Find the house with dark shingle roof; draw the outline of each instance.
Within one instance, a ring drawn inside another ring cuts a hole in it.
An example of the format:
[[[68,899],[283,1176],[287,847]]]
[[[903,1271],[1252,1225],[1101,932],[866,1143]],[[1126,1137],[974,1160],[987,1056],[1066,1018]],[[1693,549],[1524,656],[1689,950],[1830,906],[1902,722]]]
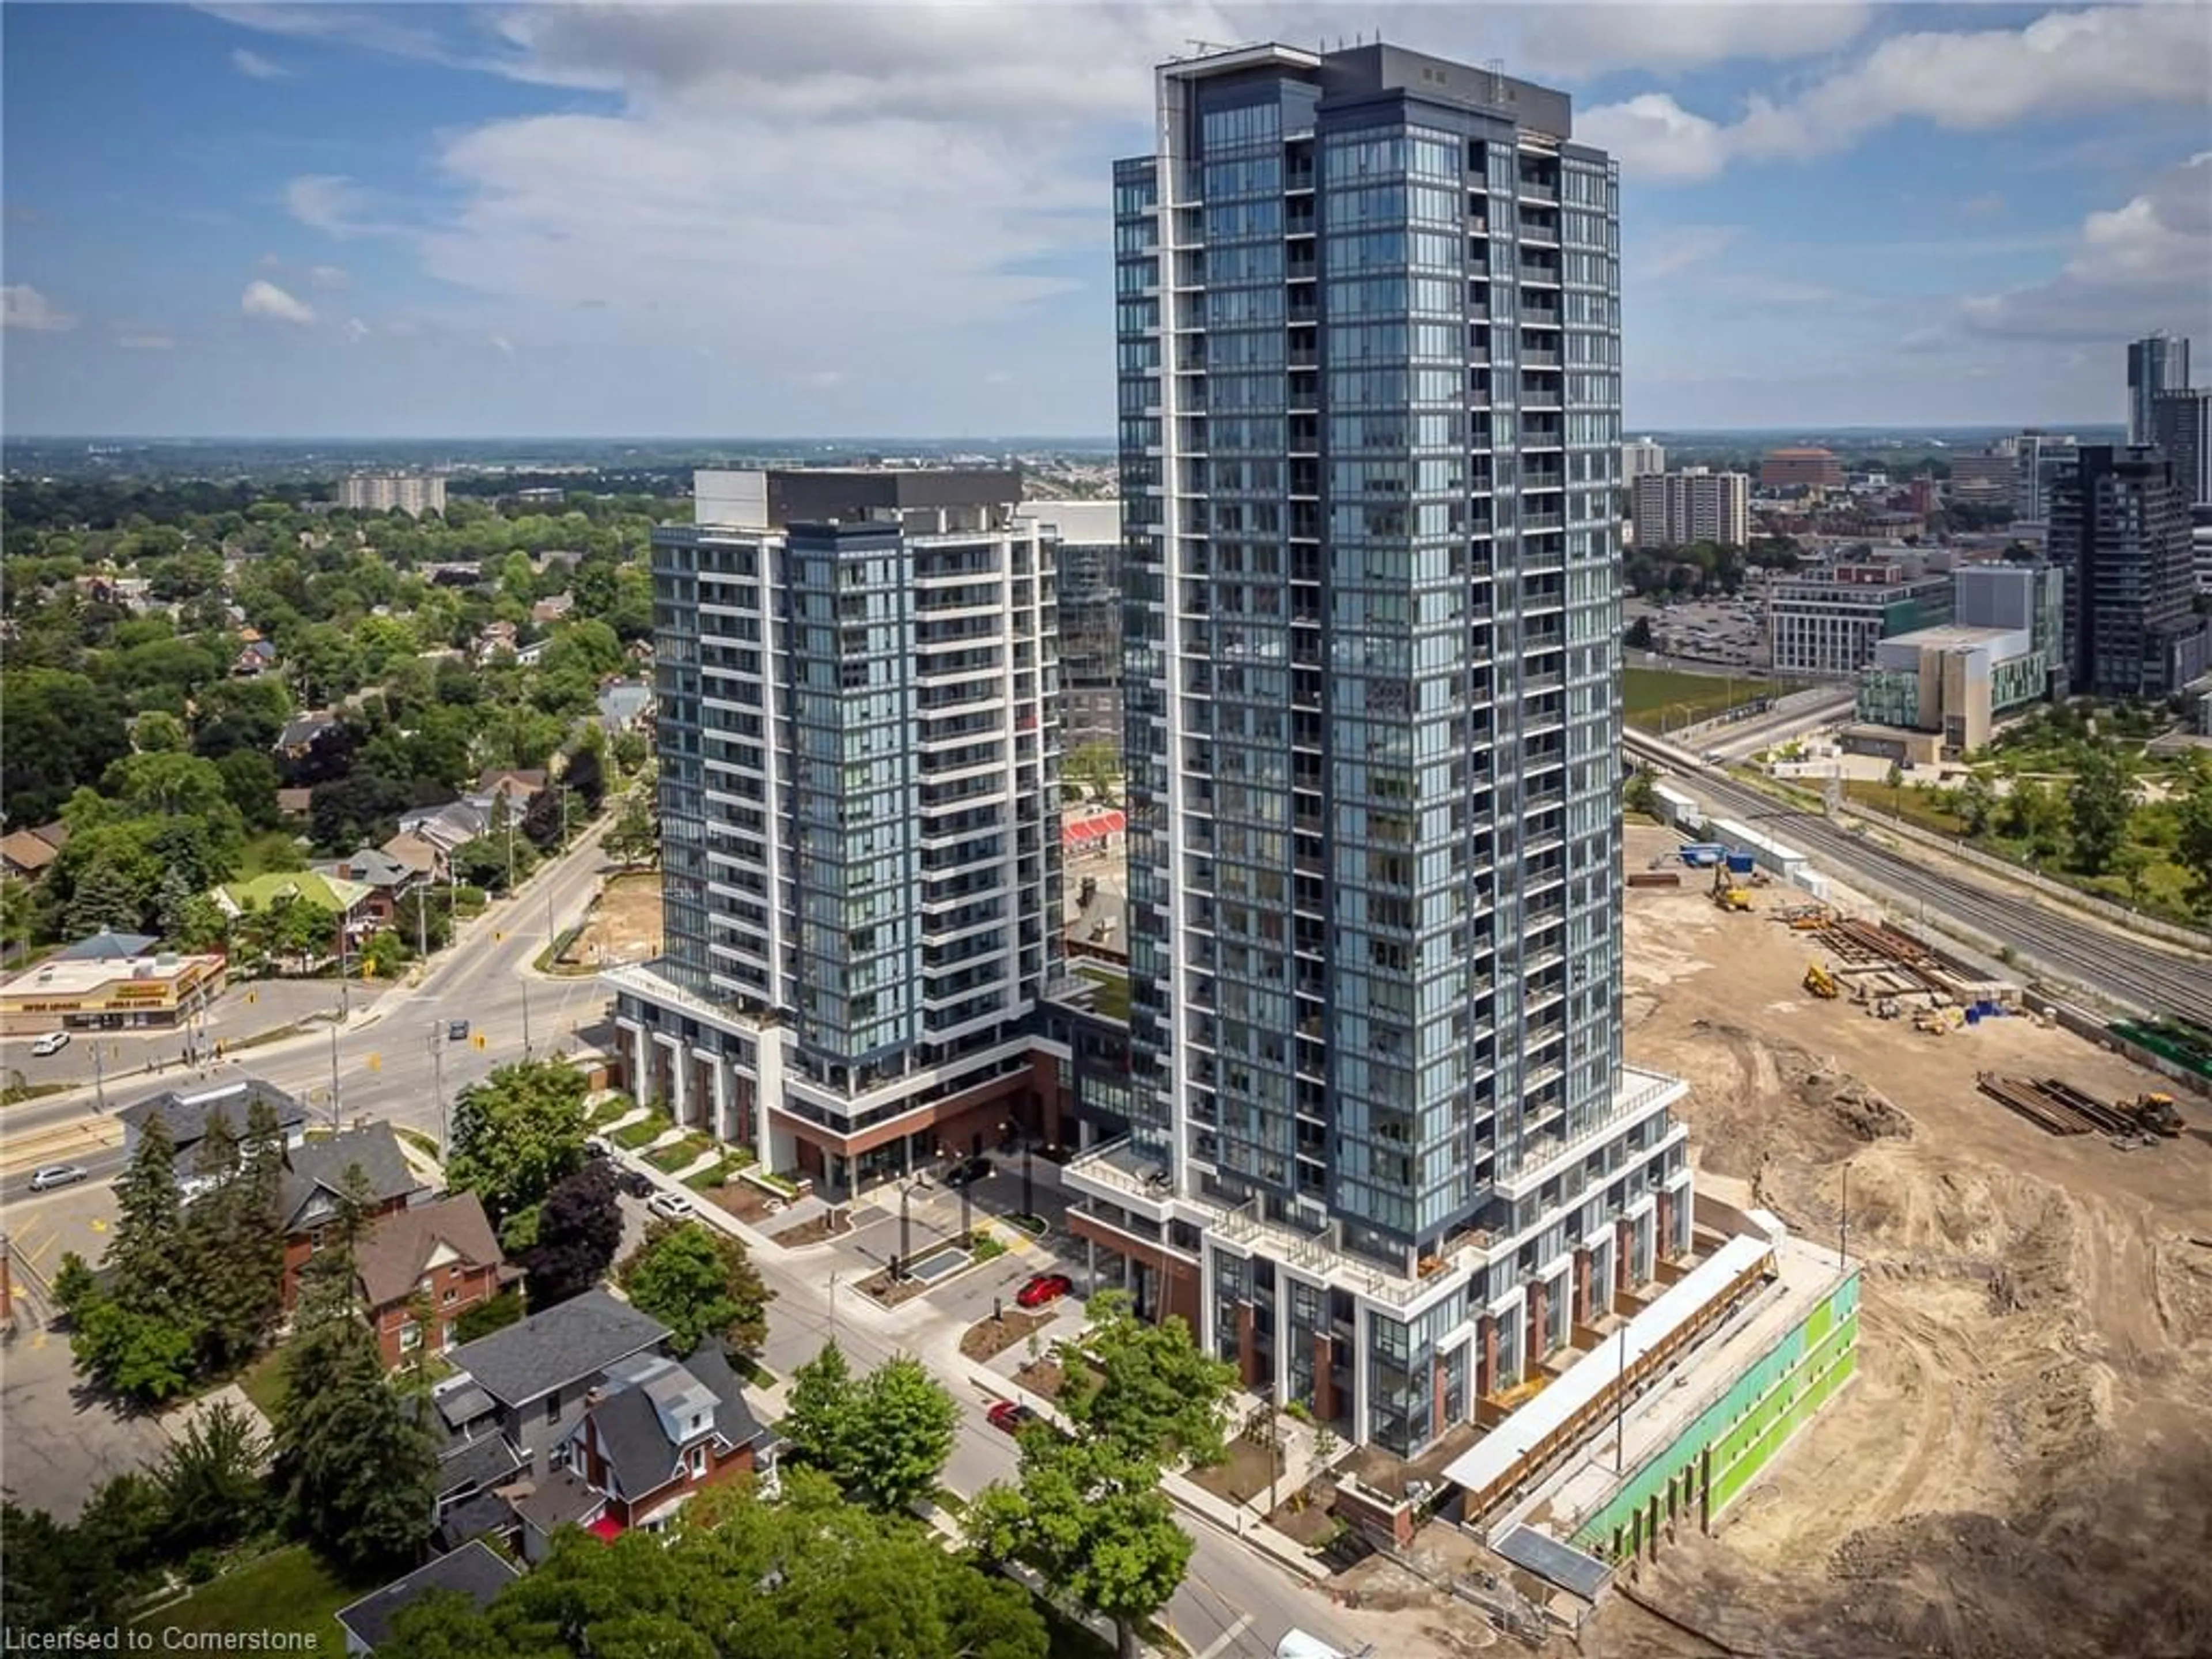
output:
[[[407,862],[379,848],[364,847],[343,859],[318,862],[309,866],[313,872],[361,884],[370,890],[362,908],[365,917],[378,927],[389,927],[396,921],[398,902],[420,882],[422,874]]]
[[[596,1289],[451,1351],[447,1358],[490,1402],[484,1417],[496,1423],[533,1475],[547,1473],[551,1449],[565,1442],[587,1410],[591,1395],[610,1368],[637,1355],[659,1352],[669,1334],[665,1327],[602,1289]]]
[[[399,1613],[433,1592],[446,1591],[466,1596],[479,1611],[488,1607],[507,1585],[520,1577],[520,1570],[479,1541],[472,1540],[337,1611],[334,1617],[344,1633],[348,1656],[368,1656],[390,1637]]]
[[[605,1499],[605,1517],[615,1528],[659,1528],[700,1488],[752,1468],[766,1432],[744,1399],[741,1385],[720,1348],[705,1344],[684,1361],[646,1353],[607,1368],[605,1383],[568,1440],[565,1462]]]
[[[380,1122],[319,1139],[305,1139],[288,1152],[278,1205],[286,1249],[283,1305],[289,1310],[295,1304],[298,1273],[324,1242],[325,1229],[336,1218],[349,1168],[359,1168],[367,1185],[368,1215],[375,1218],[405,1210],[423,1188],[408,1164],[392,1125]]]
[[[125,1127],[125,1158],[131,1160],[149,1121],[158,1115],[175,1146],[175,1166],[180,1193],[187,1201],[213,1182],[193,1170],[198,1147],[214,1119],[221,1117],[241,1139],[246,1132],[253,1103],[263,1101],[271,1108],[288,1155],[304,1145],[308,1115],[301,1102],[260,1079],[249,1078],[196,1091],[171,1091],[133,1103],[115,1114]]]

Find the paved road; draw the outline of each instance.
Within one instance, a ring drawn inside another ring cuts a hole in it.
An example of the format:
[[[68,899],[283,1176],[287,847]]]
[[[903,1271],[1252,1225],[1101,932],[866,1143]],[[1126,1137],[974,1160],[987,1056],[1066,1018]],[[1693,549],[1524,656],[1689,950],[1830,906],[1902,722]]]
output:
[[[576,1047],[580,1030],[601,1019],[606,999],[595,977],[548,978],[529,966],[553,933],[580,920],[597,888],[605,860],[595,830],[566,855],[543,866],[513,899],[498,902],[431,967],[420,984],[392,988],[333,1038],[330,1029],[234,1053],[228,1061],[202,1073],[177,1068],[107,1088],[105,1115],[90,1088],[21,1103],[0,1112],[0,1182],[15,1196],[33,1165],[58,1158],[83,1164],[100,1180],[120,1168],[119,1139],[111,1114],[137,1099],[183,1086],[203,1077],[252,1074],[300,1097],[315,1113],[341,1119],[380,1118],[438,1134],[440,1103],[502,1064],[556,1045]],[[465,1018],[485,1045],[444,1041],[448,1020]]]
[[[1678,766],[1678,780],[1721,811],[1742,821],[1759,820],[1779,838],[1845,875],[1856,871],[1905,898],[1923,904],[1932,920],[1949,920],[2033,957],[2041,977],[2071,983],[2113,1004],[2142,1013],[2181,1016],[2212,1028],[2212,975],[2203,958],[2166,949],[2150,941],[2118,935],[2025,892],[2006,892],[1963,872],[1930,867],[1833,824],[1820,814],[1779,807],[1772,798],[1704,769],[1685,771]],[[1632,732],[1628,746],[1651,753],[1645,741]]]

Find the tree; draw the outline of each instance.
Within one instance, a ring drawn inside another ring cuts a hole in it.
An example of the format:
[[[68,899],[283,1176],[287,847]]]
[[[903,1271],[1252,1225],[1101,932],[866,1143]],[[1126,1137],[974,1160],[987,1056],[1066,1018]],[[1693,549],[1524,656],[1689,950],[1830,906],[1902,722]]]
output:
[[[855,1384],[842,1348],[833,1340],[825,1343],[816,1357],[795,1368],[782,1433],[805,1462],[835,1476],[846,1464],[845,1437],[849,1429]]]
[[[959,1411],[951,1395],[911,1358],[896,1356],[855,1382],[840,1348],[832,1341],[796,1371],[784,1433],[805,1462],[831,1475],[846,1492],[860,1496],[886,1513],[903,1513],[933,1490],[954,1444]]]
[[[434,1511],[437,1468],[434,1444],[418,1396],[401,1394],[385,1376],[375,1339],[360,1314],[356,1246],[367,1230],[368,1184],[351,1169],[322,1248],[302,1271],[297,1334],[291,1346],[284,1393],[276,1416],[274,1481],[289,1520],[307,1540],[337,1558],[369,1568],[399,1565],[418,1553]]]
[[[1656,792],[1656,775],[1648,766],[1638,766],[1630,774],[1624,790],[1624,804],[1628,810],[1650,817],[1658,817],[1658,802]]]
[[[184,1214],[185,1251],[192,1267],[199,1349],[204,1368],[218,1373],[242,1363],[261,1346],[281,1312],[284,1251],[278,1212],[283,1173],[282,1131],[271,1107],[258,1098],[252,1106],[243,1142],[221,1113],[211,1116],[196,1161],[195,1174],[210,1182]]]
[[[1236,1385],[1236,1367],[1199,1349],[1185,1321],[1174,1316],[1155,1325],[1138,1317],[1127,1292],[1109,1290],[1091,1300],[1085,1328],[1065,1368],[1069,1379],[1060,1401],[1063,1412],[1091,1437],[1112,1441],[1139,1455],[1163,1462],[1179,1453],[1201,1467],[1219,1462],[1225,1455],[1224,1421],[1228,1400]]]
[[[685,1354],[709,1338],[720,1338],[744,1352],[756,1351],[766,1339],[766,1306],[775,1295],[763,1285],[741,1241],[699,1223],[663,1221],[650,1226],[642,1243],[622,1268],[621,1281],[634,1306],[670,1328],[672,1347]]]
[[[591,744],[580,744],[568,754],[562,775],[563,784],[592,814],[600,811],[606,788],[606,775],[599,748]]]
[[[635,787],[625,798],[620,815],[604,839],[603,846],[610,857],[623,864],[647,864],[657,855],[659,838],[653,785],[648,781]]]
[[[1997,798],[1990,781],[1980,771],[1970,772],[1959,790],[1959,811],[1969,836],[1978,838],[1987,832],[1996,813]]]
[[[2006,800],[2005,831],[2010,837],[2027,842],[2032,854],[2042,860],[2055,856],[2063,846],[2065,836],[2065,809],[2050,786],[2033,780],[2016,781]]]
[[[555,1184],[577,1170],[585,1160],[584,1079],[573,1066],[550,1060],[508,1064],[460,1093],[453,1121],[453,1152],[447,1168],[451,1188],[477,1192],[495,1224],[543,1202]]]
[[[611,1266],[621,1244],[623,1224],[616,1173],[611,1160],[595,1158],[552,1187],[539,1208],[535,1243],[525,1260],[529,1301],[533,1310],[542,1310],[580,1295],[597,1283]]]
[[[2067,797],[2071,817],[2071,842],[2075,862],[2086,873],[2101,874],[2110,868],[2115,855],[2124,842],[2136,805],[2136,782],[2125,759],[2107,746],[2084,747],[2077,758],[2075,776]]]
[[[189,735],[179,717],[157,708],[141,714],[131,725],[131,739],[138,752],[181,752],[189,749]]]
[[[1055,1587],[1115,1623],[1122,1659],[1134,1659],[1139,1626],[1168,1604],[1186,1573],[1194,1544],[1176,1523],[1171,1502],[1158,1488],[1159,1466],[1113,1442],[1087,1437],[1069,1441],[1036,1431],[1023,1437],[1020,1473],[1017,1485],[994,1484],[976,1495],[963,1520],[966,1536],[985,1561],[1026,1563]]]
[[[2192,902],[2200,914],[2212,915],[2212,772],[2200,771],[2185,793],[2175,802],[2177,832],[2173,857],[2191,878]]]
[[[560,843],[565,831],[565,799],[560,788],[549,784],[531,799],[522,815],[520,825],[522,833],[539,852],[550,852]]]
[[[228,1401],[221,1401],[191,1419],[182,1437],[173,1443],[156,1470],[166,1510],[165,1532],[172,1547],[185,1551],[228,1544],[254,1531],[267,1499],[261,1473],[269,1449],[246,1414]]]
[[[137,932],[146,919],[148,895],[129,870],[119,865],[103,862],[91,865],[77,880],[64,914],[63,927],[72,937],[82,937],[107,928],[118,932]]]

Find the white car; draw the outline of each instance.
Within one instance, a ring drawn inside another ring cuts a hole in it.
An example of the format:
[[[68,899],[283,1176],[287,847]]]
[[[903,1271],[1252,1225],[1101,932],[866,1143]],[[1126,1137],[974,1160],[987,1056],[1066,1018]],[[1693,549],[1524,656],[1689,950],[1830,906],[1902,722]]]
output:
[[[31,1053],[36,1057],[46,1057],[58,1053],[69,1045],[71,1040],[71,1035],[64,1030],[57,1030],[40,1036],[32,1046]]]
[[[82,1167],[72,1164],[55,1164],[40,1167],[34,1173],[29,1183],[29,1191],[40,1193],[75,1184],[88,1179],[88,1172]]]
[[[648,1200],[647,1207],[653,1214],[672,1220],[688,1219],[695,1213],[695,1206],[691,1200],[684,1194],[665,1191],[657,1193]]]

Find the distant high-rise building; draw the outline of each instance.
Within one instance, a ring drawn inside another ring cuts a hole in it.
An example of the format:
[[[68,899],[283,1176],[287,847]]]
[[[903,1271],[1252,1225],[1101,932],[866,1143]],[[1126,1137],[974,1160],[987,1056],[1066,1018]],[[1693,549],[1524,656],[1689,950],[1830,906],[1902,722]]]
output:
[[[2172,461],[2177,478],[2192,507],[2212,505],[2212,386],[2162,392],[2153,403],[2153,442]]]
[[[1747,545],[1749,536],[1749,480],[1747,475],[1732,472],[1712,473],[1701,467],[1639,477],[1632,490],[1632,518],[1635,543],[1638,548],[1682,546],[1703,541],[1741,548]]]
[[[341,507],[359,511],[386,512],[398,509],[417,518],[426,513],[442,513],[447,506],[446,481],[442,477],[412,473],[356,473],[339,479],[337,503]]]
[[[1621,486],[1631,492],[1638,478],[1666,471],[1666,451],[1654,438],[1646,437],[1624,443],[1621,447]]]
[[[2044,524],[2050,516],[2052,489],[2061,477],[2075,465],[2079,448],[2077,438],[2069,434],[2052,434],[2033,428],[2022,431],[2014,441],[2014,513],[2017,520],[2031,524]]]
[[[2135,447],[2154,443],[2154,401],[2164,393],[2184,390],[2191,386],[2189,338],[2158,332],[2129,343],[2127,363],[2129,395],[2128,443]]]
[[[701,471],[692,523],[653,534],[665,952],[656,962],[610,971],[626,1077],[634,1095],[839,1195],[908,1173],[941,1152],[996,1145],[1007,1122],[1054,1136],[1057,1097],[1033,1048],[1033,1011],[1060,975],[1061,924],[1058,709],[1050,539],[1013,514],[1020,478],[1010,471]]]
[[[2212,666],[2212,620],[2193,615],[2194,576],[2188,502],[2170,459],[2149,447],[2097,446],[2081,448],[2078,463],[2056,488],[2047,546],[2051,556],[2068,567],[2073,693],[2104,697],[2154,697],[2169,695]]]
[[[1372,44],[1326,53],[1255,45],[1163,67],[1153,153],[1114,166],[1128,671],[1131,1132],[1069,1164],[1070,1229],[1148,1313],[1176,1312],[1267,1396],[1401,1455],[1428,1449],[1689,1241],[1692,1177],[1669,1109],[1683,1085],[1623,1063],[1620,1016],[1620,345],[1616,164],[1573,137],[1566,95],[1477,66]]]
[[[1846,479],[1840,459],[1828,449],[1814,447],[1782,447],[1767,453],[1761,462],[1760,483],[1765,489],[1805,488],[1817,489],[1842,489]]]
[[[1993,447],[1989,453],[1956,455],[1948,461],[1950,496],[1965,504],[1990,504],[2010,501],[2014,494],[2018,466],[2015,440],[2005,440],[2002,447]]]

